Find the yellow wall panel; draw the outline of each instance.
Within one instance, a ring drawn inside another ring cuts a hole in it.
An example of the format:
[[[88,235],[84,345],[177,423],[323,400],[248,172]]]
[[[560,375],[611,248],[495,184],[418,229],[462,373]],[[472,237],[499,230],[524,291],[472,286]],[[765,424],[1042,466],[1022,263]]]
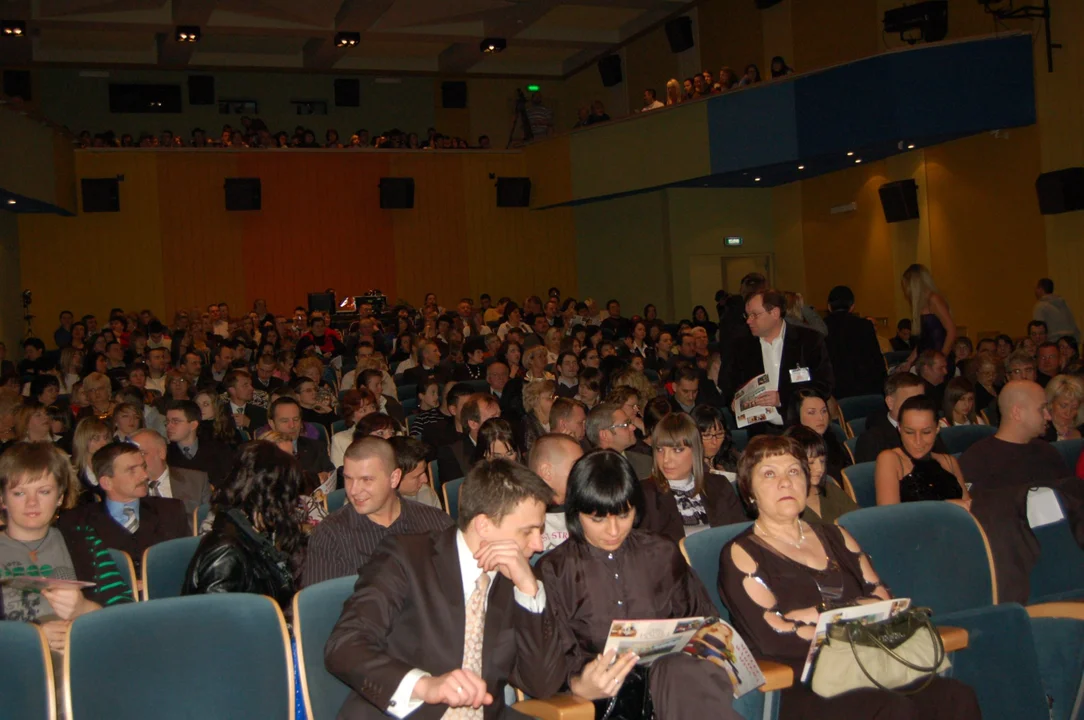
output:
[[[529,145],[524,149],[525,172],[532,180],[531,207],[544,207],[555,204],[567,202],[572,199],[570,141],[570,137],[566,134],[542,142]]]
[[[855,60],[875,54],[884,47],[880,42],[883,25],[874,0],[790,0],[793,29],[794,58],[791,64],[799,72],[809,71]]]
[[[740,76],[748,63],[758,63],[762,73],[766,75],[765,55],[768,51],[766,30],[767,21],[762,22],[762,17],[771,11],[760,11],[755,3],[742,0],[706,0],[697,7],[699,22],[700,50],[702,63],[705,68],[710,69],[716,79],[722,66],[729,66]],[[786,54],[785,48],[769,54]]]

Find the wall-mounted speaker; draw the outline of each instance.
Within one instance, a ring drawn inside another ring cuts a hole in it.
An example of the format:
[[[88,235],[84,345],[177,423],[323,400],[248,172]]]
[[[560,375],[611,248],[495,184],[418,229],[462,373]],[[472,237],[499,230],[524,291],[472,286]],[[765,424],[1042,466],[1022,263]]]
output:
[[[335,105],[339,107],[360,107],[360,84],[358,78],[339,78],[334,80],[334,89]]]
[[[917,185],[914,179],[908,179],[884,184],[879,189],[880,198],[886,222],[891,223],[920,218],[917,193]]]
[[[380,208],[385,209],[412,209],[414,205],[414,193],[415,185],[413,177],[385,177],[380,179]]]
[[[32,100],[32,84],[30,71],[24,70],[3,70],[2,83],[3,94],[13,98],[17,97],[28,102]]]
[[[528,177],[497,177],[497,207],[530,207],[531,181]]]
[[[308,293],[308,309],[310,313],[319,311],[330,314],[334,314],[337,310],[336,303],[336,297],[334,293]]]
[[[225,178],[225,206],[227,211],[257,211],[261,209],[261,183],[260,178]]]
[[[462,109],[467,108],[467,83],[464,81],[445,81],[441,83],[442,107],[446,109]]]
[[[1039,175],[1036,181],[1036,188],[1041,214],[1057,214],[1074,211],[1084,210],[1084,167],[1072,167]]]
[[[665,25],[665,30],[672,53],[679,53],[685,51],[694,47],[694,41],[692,27],[692,22],[690,16],[682,16],[669,21]]]
[[[612,87],[621,83],[623,79],[622,70],[621,59],[619,55],[613,54],[601,58],[598,62],[598,67],[604,87]]]
[[[783,0],[756,0],[756,5],[758,9],[764,10],[779,4]]]
[[[188,89],[188,101],[190,105],[214,105],[216,101],[215,98],[215,78],[211,75],[191,75],[187,77]]]
[[[84,213],[101,212],[119,212],[120,208],[119,191],[119,179],[115,178],[81,178],[81,189]]]

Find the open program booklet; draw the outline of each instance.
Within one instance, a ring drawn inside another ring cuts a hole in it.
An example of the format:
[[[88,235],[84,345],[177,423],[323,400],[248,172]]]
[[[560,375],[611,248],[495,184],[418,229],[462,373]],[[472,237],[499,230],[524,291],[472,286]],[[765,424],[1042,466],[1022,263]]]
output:
[[[808,682],[819,649],[826,642],[828,629],[832,624],[840,620],[859,620],[864,624],[872,624],[888,619],[909,608],[911,603],[910,598],[898,598],[879,602],[852,606],[830,610],[820,614],[801,677],[801,682]]]
[[[770,389],[770,377],[765,373],[753,378],[739,389],[735,395],[733,402],[733,410],[735,414],[737,427],[742,428],[755,423],[779,421],[781,418],[776,408],[755,405],[756,398]]]
[[[617,655],[632,651],[640,657],[638,665],[648,665],[667,654],[681,652],[710,661],[724,669],[730,678],[735,697],[739,697],[761,686],[766,681],[755,659],[744,641],[729,624],[716,618],[693,617],[667,620],[616,620],[612,622],[608,639],[604,651],[616,650]]]

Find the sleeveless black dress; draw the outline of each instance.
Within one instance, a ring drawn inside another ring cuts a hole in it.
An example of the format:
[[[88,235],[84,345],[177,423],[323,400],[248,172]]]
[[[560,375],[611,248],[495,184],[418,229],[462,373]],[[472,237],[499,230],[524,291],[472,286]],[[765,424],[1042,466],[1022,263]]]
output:
[[[962,499],[963,490],[956,477],[950,472],[944,469],[938,461],[928,454],[923,459],[914,459],[903,449],[904,454],[912,461],[914,469],[900,480],[900,502],[935,501]]]

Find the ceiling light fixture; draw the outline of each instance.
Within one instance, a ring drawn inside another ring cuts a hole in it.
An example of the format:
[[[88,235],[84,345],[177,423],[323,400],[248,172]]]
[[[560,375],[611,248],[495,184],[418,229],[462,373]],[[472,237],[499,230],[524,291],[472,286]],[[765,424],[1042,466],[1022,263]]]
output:
[[[856,163],[854,164],[861,164],[862,162],[862,158],[856,158],[854,162]]]
[[[175,33],[175,41],[182,43],[194,43],[199,41],[201,37],[201,29],[197,26],[177,26]]]
[[[803,170],[805,169],[805,165],[803,163],[802,165],[798,165],[798,170]]]
[[[17,201],[14,199],[8,199],[7,202],[8,205],[15,205]]]
[[[755,177],[754,180],[756,182],[760,182],[761,180],[761,178],[759,177]]]
[[[354,47],[360,44],[361,36],[359,32],[340,32],[335,34],[335,46],[339,48],[350,47]]]
[[[505,38],[486,38],[481,41],[480,46],[481,52],[488,54],[499,53],[506,49],[507,45],[507,42]]]
[[[853,151],[849,151],[848,153],[847,151],[847,156],[850,157],[854,156],[854,152]]]
[[[24,21],[18,20],[4,20],[0,22],[0,36],[7,37],[26,37],[26,25]]]
[[[911,150],[915,149],[916,145],[912,143],[907,145],[907,149]]]

